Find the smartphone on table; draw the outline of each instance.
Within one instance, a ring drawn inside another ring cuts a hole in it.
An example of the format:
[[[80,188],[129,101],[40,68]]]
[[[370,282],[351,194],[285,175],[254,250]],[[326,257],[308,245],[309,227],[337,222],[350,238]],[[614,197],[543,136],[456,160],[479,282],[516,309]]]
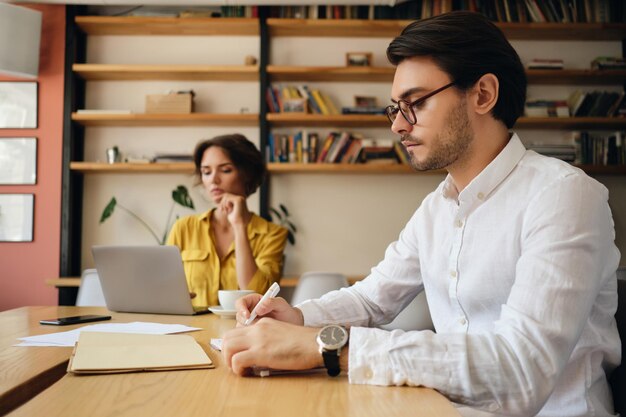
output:
[[[61,326],[66,325],[70,325],[97,321],[110,320],[112,316],[98,315],[81,315],[77,316],[64,317],[51,319],[40,320],[40,324],[47,325],[57,325]]]

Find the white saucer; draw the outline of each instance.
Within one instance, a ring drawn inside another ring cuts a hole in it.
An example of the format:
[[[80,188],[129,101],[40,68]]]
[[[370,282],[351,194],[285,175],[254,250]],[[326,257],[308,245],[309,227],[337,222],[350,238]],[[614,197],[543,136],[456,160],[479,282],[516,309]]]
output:
[[[220,316],[223,318],[235,318],[237,310],[226,310],[222,308],[224,307],[217,305],[219,306],[212,306],[208,308],[211,312]]]

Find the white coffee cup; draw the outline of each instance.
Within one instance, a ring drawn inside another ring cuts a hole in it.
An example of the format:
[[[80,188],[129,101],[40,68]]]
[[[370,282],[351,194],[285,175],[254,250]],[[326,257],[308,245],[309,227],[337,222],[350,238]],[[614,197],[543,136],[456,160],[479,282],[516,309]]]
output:
[[[221,307],[225,310],[235,310],[235,304],[236,300],[246,295],[254,293],[254,290],[218,290],[218,297]]]

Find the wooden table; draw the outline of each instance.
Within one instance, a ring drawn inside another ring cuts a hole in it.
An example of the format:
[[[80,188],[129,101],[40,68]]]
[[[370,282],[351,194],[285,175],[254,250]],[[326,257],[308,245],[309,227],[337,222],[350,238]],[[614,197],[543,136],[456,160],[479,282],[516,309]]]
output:
[[[75,327],[52,328],[38,325],[38,319],[66,315],[108,313],[104,308],[68,307],[29,307],[0,313],[1,351],[0,355],[1,379],[0,403],[8,410],[4,403],[16,405],[11,397],[17,392],[29,392],[22,396],[22,402],[48,385],[49,387],[12,412],[10,416],[139,416],[162,415],[191,416],[244,416],[249,417],[316,416],[458,416],[457,411],[445,397],[431,389],[408,387],[382,387],[362,385],[350,385],[346,375],[331,379],[323,373],[304,375],[275,376],[266,378],[235,376],[225,365],[221,355],[208,346],[210,338],[220,336],[235,325],[234,320],[208,315],[190,317],[180,316],[111,313],[114,322],[147,321],[184,324],[204,329],[190,333],[201,345],[216,365],[216,369],[85,376],[63,374],[71,348],[27,347],[11,347],[16,337],[70,329]]]

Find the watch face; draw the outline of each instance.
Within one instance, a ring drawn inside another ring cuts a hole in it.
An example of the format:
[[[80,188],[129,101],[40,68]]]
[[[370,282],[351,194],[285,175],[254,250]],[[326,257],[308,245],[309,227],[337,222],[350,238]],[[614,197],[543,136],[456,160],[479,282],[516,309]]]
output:
[[[346,344],[348,337],[348,333],[343,327],[335,325],[331,325],[323,328],[320,332],[318,337],[320,342],[324,345],[324,348],[331,350],[340,348]]]

